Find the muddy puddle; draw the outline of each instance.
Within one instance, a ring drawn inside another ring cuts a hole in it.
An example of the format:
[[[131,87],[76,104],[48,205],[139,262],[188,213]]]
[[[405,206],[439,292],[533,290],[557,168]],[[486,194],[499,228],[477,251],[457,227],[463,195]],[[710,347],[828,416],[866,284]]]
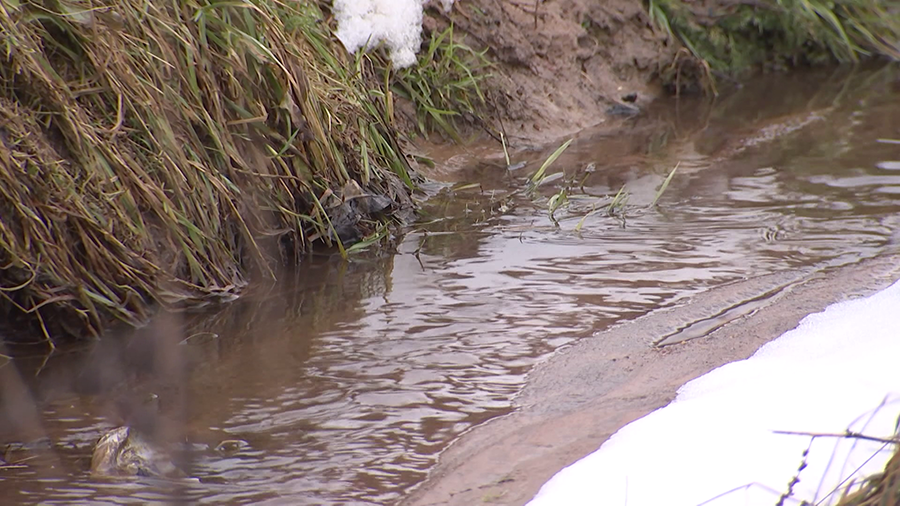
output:
[[[527,179],[556,147],[513,154],[511,171],[495,148],[438,154],[435,176],[447,182],[426,184],[423,221],[397,242],[395,253],[356,257],[349,264],[321,257],[281,276],[276,286],[259,285],[234,304],[186,314],[162,315],[138,333],[112,333],[100,342],[46,356],[39,347],[7,345],[3,353],[15,357],[0,367],[0,449],[0,492],[5,504],[93,502],[140,503],[158,499],[201,503],[308,504],[394,504],[425,479],[442,450],[469,428],[509,412],[532,367],[563,346],[586,339],[619,322],[682,303],[714,287],[753,279],[731,297],[711,302],[691,318],[671,321],[658,335],[634,336],[651,347],[695,339],[770,304],[784,304],[793,286],[830,269],[897,251],[900,230],[900,143],[900,82],[895,69],[768,76],[714,102],[688,100],[656,106],[612,134],[601,129],[581,133],[551,168],[544,183],[531,190]],[[166,445],[190,480],[98,480],[88,475],[91,448],[102,432],[124,421],[142,428]],[[678,170],[656,206],[650,206],[661,183],[677,163]]]

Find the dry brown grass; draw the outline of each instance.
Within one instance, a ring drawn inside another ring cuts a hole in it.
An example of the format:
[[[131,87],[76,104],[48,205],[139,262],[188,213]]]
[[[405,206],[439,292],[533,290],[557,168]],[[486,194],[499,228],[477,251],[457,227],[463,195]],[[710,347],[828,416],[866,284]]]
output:
[[[858,490],[845,496],[838,502],[838,506],[895,506],[900,505],[900,447],[898,447],[893,456],[886,465],[883,473],[868,478],[858,485]]]
[[[261,237],[275,244],[283,256],[296,259],[316,240],[342,248],[326,211],[338,205],[345,194],[373,193],[406,202],[412,175],[385,113],[387,91],[380,89],[368,58],[347,58],[331,38],[325,13],[316,2],[275,1],[213,2],[194,0],[179,2],[80,0],[29,2],[0,0],[0,28],[5,59],[0,65],[0,291],[8,314],[21,312],[38,321],[48,343],[57,332],[98,334],[110,317],[134,324],[144,322],[153,303],[181,304],[233,296],[244,286],[249,269],[271,274],[272,251],[260,245]]]

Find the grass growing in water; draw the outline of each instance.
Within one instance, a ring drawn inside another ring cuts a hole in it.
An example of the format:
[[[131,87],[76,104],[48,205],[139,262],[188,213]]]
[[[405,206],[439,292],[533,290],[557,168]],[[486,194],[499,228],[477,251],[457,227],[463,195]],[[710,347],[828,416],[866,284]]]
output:
[[[668,187],[676,172],[681,163],[679,161],[669,174],[664,180],[661,184],[656,193],[650,207],[654,207],[656,205],[663,194]]]
[[[107,2],[73,0],[36,4],[4,1],[0,6],[4,59],[0,66],[0,258],[0,293],[6,305],[39,321],[46,337],[64,330],[46,325],[51,315],[73,333],[98,333],[110,317],[140,325],[153,303],[181,304],[235,296],[251,270],[269,273],[273,254],[296,259],[316,241],[344,248],[335,223],[346,199],[370,194],[385,195],[398,202],[408,202],[407,189],[414,177],[386,119],[384,94],[366,57],[348,61],[332,40],[323,12],[315,2],[213,2],[202,0],[167,3],[138,0]]]
[[[547,176],[546,171],[562,154],[570,145],[574,139],[569,139],[557,148],[542,164],[536,173],[531,176],[530,183],[535,187],[540,185],[544,181]]]
[[[570,139],[562,144],[547,157],[536,172],[528,178],[524,191],[530,198],[535,199],[538,188],[543,184],[548,183],[552,180],[562,179],[561,188],[547,199],[548,217],[554,226],[559,226],[559,221],[556,216],[557,211],[570,205],[573,200],[594,200],[589,211],[583,215],[574,228],[576,233],[581,231],[587,218],[596,213],[598,209],[604,210],[607,216],[617,218],[624,224],[625,216],[631,195],[623,185],[614,196],[601,197],[589,195],[585,192],[584,185],[587,174],[577,183],[578,173],[568,178],[563,171],[551,175],[547,174],[548,169],[568,148],[575,139]],[[662,181],[656,192],[652,201],[646,208],[655,207],[659,200],[670,184],[680,164],[676,165]],[[580,187],[580,193],[572,190]],[[586,168],[585,172],[594,168],[592,163],[590,169]]]

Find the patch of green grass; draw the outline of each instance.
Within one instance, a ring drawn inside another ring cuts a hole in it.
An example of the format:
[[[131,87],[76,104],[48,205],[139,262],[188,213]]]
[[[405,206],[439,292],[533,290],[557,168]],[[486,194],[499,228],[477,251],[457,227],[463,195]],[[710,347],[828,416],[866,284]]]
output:
[[[680,40],[694,56],[708,63],[714,71],[737,74],[759,66],[777,68],[801,64],[813,64],[827,62],[853,62],[865,57],[880,55],[900,60],[900,11],[896,2],[889,0],[766,0],[760,1],[740,0],[736,2],[698,6],[679,0],[650,0],[646,4],[651,21],[663,31]]]
[[[419,133],[427,138],[429,132],[438,131],[457,142],[461,142],[458,130],[459,120],[465,117],[478,118],[486,99],[478,83],[487,77],[486,73],[491,64],[486,55],[486,51],[476,51],[454,37],[454,29],[451,25],[443,31],[432,33],[426,48],[420,52],[417,64],[398,71],[390,81],[392,91],[412,103],[416,111],[416,125]]]

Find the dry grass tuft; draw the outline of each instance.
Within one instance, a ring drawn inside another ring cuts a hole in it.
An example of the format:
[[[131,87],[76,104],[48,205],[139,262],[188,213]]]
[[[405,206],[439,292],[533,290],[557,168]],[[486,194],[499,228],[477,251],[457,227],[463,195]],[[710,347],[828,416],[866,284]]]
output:
[[[39,321],[47,339],[61,331],[97,334],[109,318],[140,325],[153,303],[182,304],[234,296],[245,283],[250,269],[271,273],[269,251],[257,241],[273,238],[283,256],[297,259],[315,240],[344,249],[333,217],[348,197],[387,195],[396,203],[406,204],[414,176],[386,119],[384,95],[366,57],[348,59],[331,38],[325,14],[316,2],[266,0],[155,2],[148,0],[55,0],[36,2],[1,0],[0,7],[3,59],[0,70],[0,294],[8,310],[25,313]],[[372,233],[378,224],[368,226],[357,217],[350,225]]]
[[[883,473],[868,478],[858,485],[858,490],[845,496],[838,502],[838,506],[895,506],[900,504],[900,449],[899,447],[886,465]]]

